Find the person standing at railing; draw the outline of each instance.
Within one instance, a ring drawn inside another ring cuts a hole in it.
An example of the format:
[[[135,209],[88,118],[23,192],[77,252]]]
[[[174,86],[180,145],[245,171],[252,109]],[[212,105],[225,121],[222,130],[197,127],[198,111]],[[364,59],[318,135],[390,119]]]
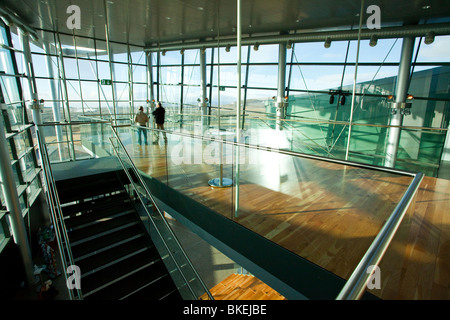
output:
[[[141,136],[143,135],[144,137],[144,142],[146,146],[148,144],[147,139],[147,131],[146,127],[148,122],[149,122],[149,119],[146,113],[144,113],[144,109],[143,106],[139,106],[139,111],[136,115],[134,121],[139,124],[138,133],[138,141],[139,145],[142,145],[142,140]]]
[[[158,102],[156,108],[152,113],[154,117],[156,125],[156,129],[160,130],[164,130],[165,114],[165,110],[161,103],[162,102]],[[160,131],[155,131],[155,135],[156,139],[155,138],[154,144],[158,144],[159,140],[159,135]],[[160,133],[162,133],[164,140],[164,141],[167,145],[167,137],[165,132],[164,131]]]

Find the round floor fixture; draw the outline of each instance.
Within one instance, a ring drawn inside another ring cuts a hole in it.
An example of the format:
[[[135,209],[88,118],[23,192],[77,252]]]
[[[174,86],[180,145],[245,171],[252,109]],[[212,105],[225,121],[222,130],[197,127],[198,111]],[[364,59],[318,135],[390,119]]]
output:
[[[226,178],[222,178],[222,183],[220,183],[220,178],[216,178],[209,180],[208,183],[211,187],[220,187],[218,188],[228,187],[232,186],[233,182],[232,183],[232,179]]]

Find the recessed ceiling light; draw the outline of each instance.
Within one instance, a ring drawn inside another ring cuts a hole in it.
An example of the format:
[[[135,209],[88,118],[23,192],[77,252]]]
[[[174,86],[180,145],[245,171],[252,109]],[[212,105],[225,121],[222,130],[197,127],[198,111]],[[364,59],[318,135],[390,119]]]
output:
[[[422,6],[422,9],[427,10],[425,9],[429,9],[432,7],[429,5],[426,5]]]
[[[166,17],[167,20],[171,20],[171,17]]]
[[[201,11],[205,8],[202,7],[198,7],[196,8]]]

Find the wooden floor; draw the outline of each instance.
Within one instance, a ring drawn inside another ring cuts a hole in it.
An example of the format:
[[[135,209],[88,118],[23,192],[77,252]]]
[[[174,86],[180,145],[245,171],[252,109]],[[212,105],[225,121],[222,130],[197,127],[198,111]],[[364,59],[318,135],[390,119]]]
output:
[[[211,294],[215,300],[286,300],[284,297],[274,290],[257,278],[251,275],[237,274],[232,274],[209,290]],[[206,293],[199,299],[206,300],[210,300]]]
[[[239,204],[239,217],[233,217],[235,185],[231,188],[211,188],[207,183],[209,179],[219,177],[219,166],[205,160],[180,163],[179,143],[169,140],[168,146],[160,145],[140,146],[131,142],[129,134],[123,136],[125,145],[138,168],[251,230],[345,279],[349,277],[388,217],[392,212],[411,181],[411,177],[306,159],[289,157],[261,151],[252,160],[240,165]],[[372,289],[372,293],[384,299],[450,299],[450,181],[426,177],[423,181],[415,201],[380,265],[382,285],[380,289]],[[226,163],[223,168],[224,177],[232,177],[235,166]]]

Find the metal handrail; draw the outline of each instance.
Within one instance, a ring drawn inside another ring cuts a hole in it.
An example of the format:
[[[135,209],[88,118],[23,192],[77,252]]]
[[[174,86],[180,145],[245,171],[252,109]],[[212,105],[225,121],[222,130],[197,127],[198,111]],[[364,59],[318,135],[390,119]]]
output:
[[[92,124],[110,124],[111,122],[112,121],[103,120],[99,120],[97,121],[81,121],[61,122],[46,122],[38,125],[38,127],[45,127],[49,126],[51,127],[60,125],[61,126],[83,125]]]
[[[424,174],[420,172],[416,173],[394,169],[352,162],[347,160],[332,159],[318,156],[310,155],[292,151],[280,150],[273,150],[272,148],[262,147],[231,141],[220,141],[231,145],[257,149],[262,149],[266,151],[299,157],[303,157],[323,161],[360,167],[375,170],[405,175],[414,177],[412,181],[397,205],[363,257],[357,266],[339,294],[336,299],[340,300],[349,299],[359,299],[363,294],[372,274],[367,273],[368,267],[378,265],[384,255],[398,228],[424,177]],[[219,139],[178,132],[174,132],[151,128],[146,128],[150,130],[165,132],[176,135],[217,142]]]
[[[208,295],[211,300],[215,300],[211,294],[197,272],[181,245],[179,241],[166,220],[161,210],[157,204],[153,196],[145,183],[142,178],[132,160],[121,141],[119,136],[114,127],[112,126],[112,130],[115,136],[114,137],[121,147],[121,148],[128,159],[133,170],[140,183],[143,187],[145,192],[146,197],[151,200],[156,210],[162,219],[163,223],[169,231],[170,235],[175,242],[184,257],[193,271],[196,277],[205,291]],[[194,292],[172,253],[170,249],[162,236],[151,215],[144,206],[145,210],[151,221],[157,231],[165,246],[169,254],[176,265],[182,276],[189,288],[192,294],[195,296]],[[112,142],[113,137],[110,137],[111,144],[115,153],[131,183],[137,194],[139,195],[140,193],[137,189],[132,179],[122,161],[120,158],[119,154],[114,145],[113,140]],[[140,198],[140,199],[142,203],[142,199]]]
[[[304,124],[304,123],[311,124],[332,124],[341,125],[345,126],[351,124],[347,121],[330,120],[322,119],[324,120],[301,117],[289,114],[286,116],[291,117],[302,118],[300,119],[277,119],[275,116],[275,113],[271,114],[275,117],[253,116],[251,114],[260,112],[250,111],[246,110],[246,120],[263,120],[278,121],[295,123]],[[352,126],[368,127],[381,128],[398,128],[407,130],[432,131],[449,131],[450,129],[446,128],[429,127],[417,126],[395,125],[372,124],[368,123],[363,123],[353,122]],[[217,115],[188,114],[175,114],[175,116],[182,116],[183,118],[190,117],[202,117],[214,119],[217,118]],[[235,117],[235,114],[231,114],[227,117]],[[261,113],[265,115],[270,115],[270,113]],[[230,112],[235,111],[230,109],[229,109]],[[123,120],[129,120],[128,118]]]
[[[70,280],[66,273],[68,266],[74,265],[73,255],[70,246],[67,231],[65,225],[59,198],[54,178],[50,165],[46,144],[43,144],[38,138],[40,147],[42,163],[46,184],[48,189],[47,194],[49,205],[51,212],[50,216],[55,230],[57,243],[61,254],[61,260],[64,268],[64,272],[66,281]],[[77,287],[78,299],[82,301],[82,292]],[[68,288],[70,297],[73,301],[75,297],[72,290]],[[66,265],[68,261],[69,265]]]
[[[413,180],[395,209],[386,222],[357,266],[337,297],[336,300],[347,300],[360,299],[366,289],[368,281],[370,280],[371,274],[369,267],[379,266],[378,265],[384,255],[396,232],[414,196],[417,191],[424,176],[422,173],[417,173]]]
[[[266,146],[254,145],[246,143],[224,140],[222,140],[218,137],[210,137],[176,131],[164,130],[154,128],[135,126],[137,125],[121,125],[120,127],[134,127],[148,130],[150,131],[163,132],[175,135],[215,142],[222,142],[229,145],[271,152],[277,153],[290,156],[299,157],[322,161],[345,165],[380,171],[411,176],[414,177],[417,173],[408,171],[397,169],[367,164],[334,158],[330,158],[302,153],[300,152]],[[112,128],[119,127],[113,124]]]

